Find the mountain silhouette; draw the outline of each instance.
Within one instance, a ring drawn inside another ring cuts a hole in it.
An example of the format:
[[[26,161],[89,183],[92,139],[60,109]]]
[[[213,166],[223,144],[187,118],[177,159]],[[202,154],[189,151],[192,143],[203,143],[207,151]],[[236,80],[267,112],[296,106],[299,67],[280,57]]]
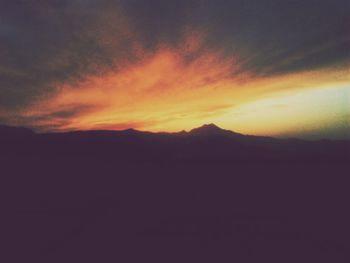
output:
[[[196,262],[347,262],[350,215],[347,211],[350,195],[348,189],[349,155],[350,145],[348,141],[321,141],[287,140],[245,135],[222,129],[211,123],[187,132],[171,133],[144,132],[131,129],[122,131],[78,131],[63,133],[34,133],[30,129],[0,126],[0,204],[2,220],[1,238],[6,242],[1,256],[7,255],[12,260],[5,262],[21,262],[25,261],[46,262]]]
[[[33,131],[27,128],[17,127],[13,127],[4,125],[0,125],[0,136],[5,138],[7,139],[13,137],[25,137],[33,135],[34,133]]]
[[[192,129],[190,132],[190,133],[200,135],[215,135],[232,134],[237,134],[231,131],[222,129],[214,124],[212,123],[210,124],[206,124],[200,127]]]
[[[135,158],[142,159],[164,160],[169,159],[211,159],[220,160],[235,159],[251,161],[256,160],[328,160],[347,160],[349,156],[350,141],[306,141],[294,139],[278,139],[267,137],[245,135],[222,129],[213,124],[207,124],[188,132],[172,133],[158,133],[146,132],[130,129],[118,131],[104,130],[78,131],[63,133],[51,133],[37,134],[29,129],[4,126],[0,126],[0,141],[3,147],[2,155],[6,151],[15,155],[25,152],[33,154],[44,153],[51,155],[56,155],[66,152],[69,156],[73,153],[82,156],[93,158],[98,156],[113,157],[131,161]]]

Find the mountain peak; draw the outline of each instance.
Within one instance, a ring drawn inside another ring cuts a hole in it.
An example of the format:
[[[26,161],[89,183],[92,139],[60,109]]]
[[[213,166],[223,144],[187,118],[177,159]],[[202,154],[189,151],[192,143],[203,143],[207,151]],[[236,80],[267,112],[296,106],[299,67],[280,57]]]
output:
[[[202,126],[191,130],[190,133],[198,134],[209,135],[221,134],[228,131],[222,129],[216,125],[212,123],[209,124],[206,124]]]

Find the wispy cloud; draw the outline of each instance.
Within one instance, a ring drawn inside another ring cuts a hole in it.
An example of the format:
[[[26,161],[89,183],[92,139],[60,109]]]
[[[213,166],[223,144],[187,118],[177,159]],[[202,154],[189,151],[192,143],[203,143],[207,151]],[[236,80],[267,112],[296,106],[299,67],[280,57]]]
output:
[[[141,1],[127,0],[67,0],[21,1],[3,0],[0,12],[0,115],[3,123],[22,124],[41,129],[69,129],[98,127],[123,127],[127,124],[140,128],[161,129],[182,129],[221,114],[227,109],[280,90],[296,90],[313,86],[317,80],[320,85],[330,84],[344,77],[343,72],[348,66],[350,40],[348,34],[348,1],[318,0],[302,1],[254,0],[250,1],[228,0],[203,1],[199,0],[178,0],[174,1],[152,0]],[[225,110],[214,110],[225,104]]]

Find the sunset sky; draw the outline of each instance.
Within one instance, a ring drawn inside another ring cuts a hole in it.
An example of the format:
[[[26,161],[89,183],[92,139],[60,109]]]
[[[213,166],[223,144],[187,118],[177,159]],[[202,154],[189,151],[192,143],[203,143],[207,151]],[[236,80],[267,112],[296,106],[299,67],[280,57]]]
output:
[[[247,134],[283,137],[350,139],[350,5],[349,0],[38,0],[2,0],[0,6],[0,124],[29,127],[40,132],[98,129],[125,129],[132,128],[151,131],[175,131],[188,130],[207,123],[214,123],[223,128]]]

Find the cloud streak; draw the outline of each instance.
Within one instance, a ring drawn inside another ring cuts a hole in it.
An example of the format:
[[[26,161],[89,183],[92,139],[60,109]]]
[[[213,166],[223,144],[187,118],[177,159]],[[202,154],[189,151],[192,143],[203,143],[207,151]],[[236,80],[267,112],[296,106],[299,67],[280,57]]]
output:
[[[197,125],[209,118],[221,114],[222,110],[207,110],[223,107],[228,109],[269,94],[281,89],[287,90],[305,88],[308,82],[316,83],[304,76],[320,78],[318,84],[323,85],[320,74],[326,72],[326,84],[332,85],[339,79],[346,79],[343,72],[349,67],[349,3],[345,0],[334,1],[330,0],[286,1],[268,0],[264,1],[220,0],[181,0],[173,1],[149,0],[145,1],[127,0],[43,0],[31,2],[20,0],[4,0],[0,13],[0,120],[8,124],[29,126],[42,130],[62,130],[107,127],[124,127],[128,125],[135,128],[175,130]],[[305,81],[303,86],[298,81]]]

